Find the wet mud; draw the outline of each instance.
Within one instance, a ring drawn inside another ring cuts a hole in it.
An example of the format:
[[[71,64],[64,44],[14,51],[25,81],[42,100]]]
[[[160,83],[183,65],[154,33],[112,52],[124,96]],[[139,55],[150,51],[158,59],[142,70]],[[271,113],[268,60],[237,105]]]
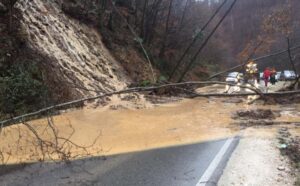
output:
[[[161,105],[155,107],[143,109],[125,109],[118,106],[108,106],[106,109],[102,108],[88,108],[67,112],[52,118],[58,133],[61,137],[69,138],[75,143],[81,146],[90,146],[97,139],[96,143],[92,147],[87,150],[91,156],[98,156],[119,154],[180,145],[190,144],[226,138],[232,136],[238,135],[242,127],[234,122],[241,121],[249,124],[250,119],[239,120],[233,119],[232,115],[241,111],[250,111],[259,109],[266,110],[267,116],[269,114],[272,122],[295,122],[300,121],[300,116],[296,114],[300,110],[298,105],[290,106],[286,109],[281,110],[280,106],[268,105],[249,105],[244,102],[238,103],[235,101],[225,101],[229,99],[203,98],[197,99],[188,99]],[[3,153],[6,163],[14,163],[39,161],[40,157],[36,150],[37,141],[33,134],[23,125],[16,125],[4,129],[0,136],[1,141],[0,146],[0,151]],[[47,119],[39,119],[28,123],[47,140],[53,139],[50,129],[47,125]],[[81,152],[77,148],[72,148],[71,153],[80,158]],[[272,112],[279,110],[280,114]],[[252,117],[256,117],[255,113]]]

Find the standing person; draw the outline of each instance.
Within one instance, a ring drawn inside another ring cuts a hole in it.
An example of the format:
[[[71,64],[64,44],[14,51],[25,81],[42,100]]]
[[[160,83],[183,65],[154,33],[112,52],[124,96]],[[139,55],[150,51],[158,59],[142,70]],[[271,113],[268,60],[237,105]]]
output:
[[[276,71],[274,67],[273,67],[271,71],[270,80],[270,81],[272,85],[275,85],[276,81]]]
[[[263,75],[263,76],[265,83],[265,87],[269,86],[268,85],[268,82],[271,75],[271,72],[268,67],[267,67],[264,72]]]

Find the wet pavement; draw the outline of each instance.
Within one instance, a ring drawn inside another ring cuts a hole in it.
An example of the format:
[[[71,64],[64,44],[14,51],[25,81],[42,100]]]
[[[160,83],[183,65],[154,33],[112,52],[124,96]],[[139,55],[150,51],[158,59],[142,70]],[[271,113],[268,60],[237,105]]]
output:
[[[73,161],[71,165],[64,165],[52,163],[45,163],[39,167],[39,163],[28,166],[23,170],[10,175],[6,175],[0,178],[0,183],[10,186],[21,185],[43,186],[58,185],[84,185],[119,186],[171,186],[183,186],[208,185],[214,185],[218,180],[232,152],[238,143],[238,139],[234,140],[221,158],[216,168],[211,174],[208,180],[203,183],[199,183],[199,181],[226,141],[226,139],[223,140],[213,141],[202,143],[165,148],[135,153],[131,153],[106,157],[105,159],[101,158],[96,158],[84,159]]]

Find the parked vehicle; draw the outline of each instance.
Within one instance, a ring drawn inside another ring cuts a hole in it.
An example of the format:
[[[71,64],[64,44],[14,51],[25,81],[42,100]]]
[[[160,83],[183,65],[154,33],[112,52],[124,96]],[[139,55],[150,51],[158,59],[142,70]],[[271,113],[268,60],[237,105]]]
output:
[[[263,74],[263,72],[260,72],[259,74],[260,80],[263,80],[264,79]]]
[[[280,77],[282,72],[276,72],[275,78],[278,82],[280,79]]]
[[[242,83],[244,80],[242,79],[244,79],[243,75],[244,77],[243,73],[237,72],[230,72],[226,77],[225,81],[229,83],[240,83],[238,82]]]
[[[297,76],[295,72],[290,70],[286,70],[282,71],[282,72],[279,79],[283,81],[295,80],[297,77]]]

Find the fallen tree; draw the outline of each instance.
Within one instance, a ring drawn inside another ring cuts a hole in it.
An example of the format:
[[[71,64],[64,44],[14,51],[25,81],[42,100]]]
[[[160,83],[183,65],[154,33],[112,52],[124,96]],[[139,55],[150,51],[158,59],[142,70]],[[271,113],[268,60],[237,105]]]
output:
[[[142,92],[147,92],[167,88],[173,88],[185,86],[191,86],[210,85],[214,84],[221,85],[237,86],[241,88],[252,90],[254,92],[244,93],[236,93],[232,94],[222,93],[192,93],[195,95],[192,97],[223,97],[246,96],[256,95],[263,96],[274,96],[291,95],[300,94],[300,90],[296,91],[279,92],[271,93],[263,93],[259,90],[252,87],[242,85],[238,85],[225,82],[213,81],[207,81],[203,82],[199,81],[190,81],[192,82],[173,83],[153,86],[145,87],[138,87],[128,88],[123,90],[115,91],[97,95],[97,96],[80,99],[47,107],[34,112],[15,117],[0,122],[1,129],[16,123],[21,123],[25,121],[41,115],[61,109],[84,103],[85,102],[100,99],[114,95]]]
[[[88,157],[95,153],[95,145],[101,135],[101,130],[99,133],[90,144],[86,145],[81,145],[74,141],[73,137],[76,132],[74,127],[70,123],[63,128],[63,135],[58,124],[55,124],[53,117],[46,117],[45,119],[46,123],[40,124],[34,124],[30,122],[23,122],[16,126],[11,128],[4,128],[1,134],[0,161],[0,177],[2,172],[9,171],[10,167],[6,165],[11,163],[11,157],[19,163],[24,163],[28,161],[37,161],[42,162],[46,161],[61,162],[70,163],[74,159],[80,157]],[[103,150],[100,148],[96,148],[98,152]],[[24,159],[25,154],[30,159]]]

